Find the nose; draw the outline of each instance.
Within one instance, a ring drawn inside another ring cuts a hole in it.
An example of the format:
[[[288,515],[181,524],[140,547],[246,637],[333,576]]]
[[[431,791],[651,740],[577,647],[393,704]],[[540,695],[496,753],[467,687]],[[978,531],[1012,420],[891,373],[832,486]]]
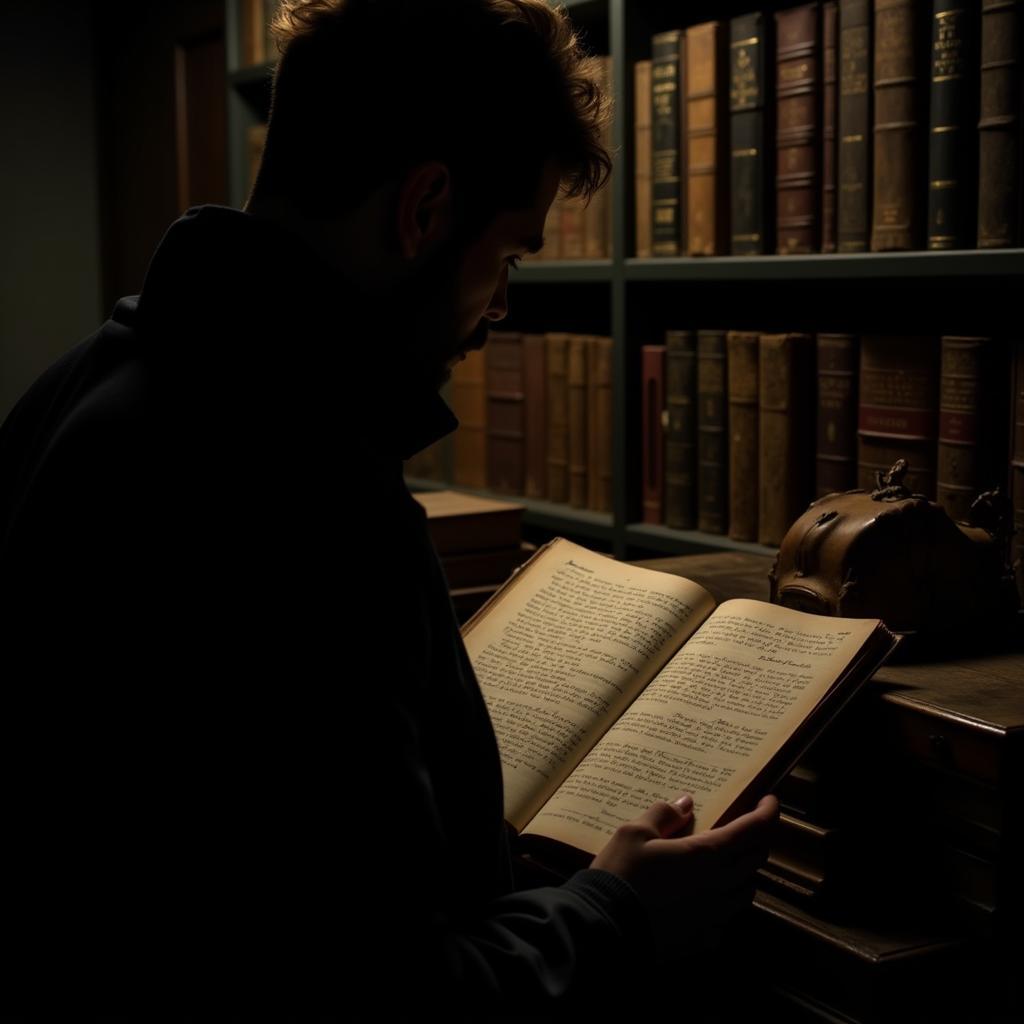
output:
[[[494,321],[499,321],[505,318],[508,312],[507,290],[508,276],[508,268],[507,263],[503,268],[495,291],[484,314],[485,318]]]

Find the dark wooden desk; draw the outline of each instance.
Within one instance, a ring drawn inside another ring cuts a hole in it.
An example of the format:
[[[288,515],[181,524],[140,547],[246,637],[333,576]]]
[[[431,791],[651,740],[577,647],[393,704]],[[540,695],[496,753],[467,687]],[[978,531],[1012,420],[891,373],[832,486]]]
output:
[[[1024,841],[1022,827],[1024,784],[1024,653],[978,653],[967,658],[885,666],[815,746],[779,792],[785,811],[778,846],[766,868],[751,914],[731,934],[724,949],[708,959],[700,987],[715,994],[691,1008],[699,1020],[901,1021],[1024,1022],[1021,976],[1024,965]],[[725,552],[639,561],[634,564],[685,576],[705,586],[719,601],[739,597],[768,600],[770,557]]]

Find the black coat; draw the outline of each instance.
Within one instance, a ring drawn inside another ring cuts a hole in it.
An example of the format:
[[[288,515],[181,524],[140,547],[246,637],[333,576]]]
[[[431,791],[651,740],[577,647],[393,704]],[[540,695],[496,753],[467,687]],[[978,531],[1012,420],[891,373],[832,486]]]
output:
[[[21,950],[14,975],[27,984],[37,971],[113,995],[196,1006],[192,987],[213,982],[229,1006],[270,999],[350,1010],[357,997],[379,1019],[440,1009],[445,1019],[486,1019],[488,1010],[568,1011],[590,993],[604,999],[650,951],[649,925],[630,886],[606,871],[582,871],[563,886],[515,891],[495,736],[465,650],[422,510],[404,486],[401,461],[458,426],[438,393],[404,373],[402,324],[383,325],[296,236],[235,210],[200,206],[173,224],[155,254],[140,297],[121,298],[107,322],[42,375],[0,428],[0,587],[5,635],[3,751],[15,889],[6,925]]]

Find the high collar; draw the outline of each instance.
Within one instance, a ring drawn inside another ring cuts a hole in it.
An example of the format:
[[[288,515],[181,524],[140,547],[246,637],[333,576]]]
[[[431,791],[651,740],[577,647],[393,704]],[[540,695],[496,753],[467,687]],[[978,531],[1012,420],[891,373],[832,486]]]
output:
[[[179,379],[207,387],[220,402],[243,401],[252,389],[264,388],[265,413],[283,418],[281,397],[288,410],[320,408],[324,419],[343,432],[359,431],[351,441],[388,456],[405,460],[456,429],[459,422],[431,382],[418,377],[411,351],[417,340],[384,325],[400,323],[401,310],[376,310],[370,298],[342,279],[301,236],[281,225],[229,207],[208,205],[191,208],[170,226],[152,258],[138,303],[138,327],[151,355]]]

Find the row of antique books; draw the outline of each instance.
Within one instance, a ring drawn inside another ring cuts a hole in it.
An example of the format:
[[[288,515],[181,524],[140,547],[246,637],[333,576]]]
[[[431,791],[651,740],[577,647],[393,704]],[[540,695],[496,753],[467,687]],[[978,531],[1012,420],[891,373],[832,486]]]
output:
[[[734,539],[778,546],[792,523],[816,496],[856,488],[875,489],[879,475],[901,458],[910,464],[905,483],[910,489],[942,504],[956,521],[964,519],[979,493],[999,487],[1007,494],[1009,472],[1012,346],[994,338],[785,333],[713,330],[669,330],[663,344],[642,346],[644,522],[730,535]],[[1020,437],[1015,455],[1024,458],[1024,436]]]
[[[951,5],[941,0],[826,0],[769,13],[753,13],[653,35],[650,59],[635,63],[635,256],[701,256],[1009,247],[1021,244],[1021,7],[1006,0],[968,0]]]
[[[557,332],[542,334],[491,331],[485,348],[471,351],[463,361],[455,364],[449,386],[448,403],[461,424],[456,432],[407,462],[405,471],[413,477],[449,481],[454,485],[543,500],[601,512],[612,511],[612,342],[611,337]]]

